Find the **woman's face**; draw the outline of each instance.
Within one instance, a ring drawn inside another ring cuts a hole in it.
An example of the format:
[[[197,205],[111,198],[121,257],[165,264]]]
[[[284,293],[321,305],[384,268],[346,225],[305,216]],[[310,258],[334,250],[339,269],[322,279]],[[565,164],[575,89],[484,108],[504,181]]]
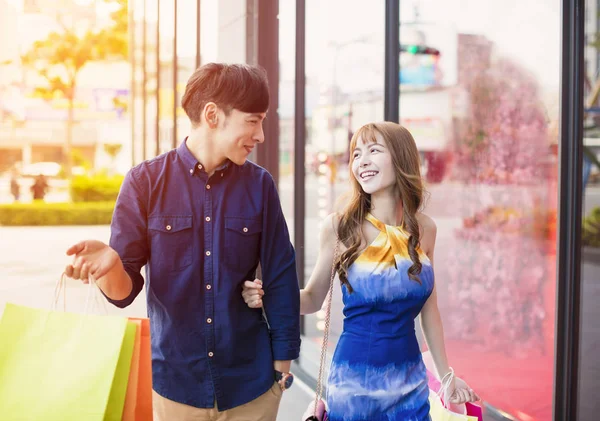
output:
[[[361,138],[357,139],[356,146],[353,151],[352,168],[352,173],[365,193],[372,194],[379,192],[394,186],[396,179],[391,153],[386,143],[381,135],[377,133],[375,142],[366,142]]]

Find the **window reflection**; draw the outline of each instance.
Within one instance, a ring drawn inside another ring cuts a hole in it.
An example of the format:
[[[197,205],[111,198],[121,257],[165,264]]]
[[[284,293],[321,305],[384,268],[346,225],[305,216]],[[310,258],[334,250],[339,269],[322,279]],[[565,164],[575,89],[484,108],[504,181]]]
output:
[[[552,412],[556,222],[558,105],[559,101],[559,3],[519,2],[519,15],[510,12],[517,1],[503,2],[464,0],[460,7],[433,0],[415,2],[401,2],[400,40],[403,50],[400,56],[400,120],[413,134],[420,149],[424,175],[430,195],[425,210],[437,222],[436,279],[451,365],[484,397],[492,416],[495,408],[520,419],[551,420]],[[370,5],[329,2],[325,5],[307,0],[307,100],[308,136],[306,148],[306,275],[310,274],[315,263],[317,238],[319,223],[347,188],[347,138],[360,124],[383,119],[384,1]],[[302,364],[309,372],[318,365],[310,359],[320,344],[324,313],[307,317]],[[332,349],[341,327],[342,305],[337,287],[332,312]],[[343,23],[333,18],[343,6]]]
[[[305,183],[306,200],[305,229],[305,276],[309,277],[315,265],[318,247],[318,238],[321,221],[335,208],[337,200],[348,190],[348,147],[351,134],[359,127],[367,122],[381,120],[383,116],[384,68],[384,1],[366,3],[358,0],[321,2],[308,0],[306,6],[306,101],[307,135],[305,149],[306,178]],[[324,325],[324,311],[305,317],[305,337],[303,341],[302,366],[310,373],[317,373],[320,347]],[[335,287],[332,309],[329,358],[331,356],[342,327],[342,306],[340,289]],[[293,2],[280,2],[280,15],[284,8],[293,7]],[[293,67],[293,56],[287,61]],[[342,20],[339,11],[344,10]]]
[[[551,420],[552,402],[555,281],[555,255],[557,174],[555,147],[557,142],[558,62],[553,70],[536,62],[523,42],[514,43],[515,39],[527,40],[527,45],[550,45],[540,34],[553,38],[558,32],[558,5],[520,4],[526,16],[540,10],[555,21],[519,27],[513,31],[505,31],[506,23],[520,21],[494,2],[465,1],[461,9],[469,11],[459,15],[451,6],[438,2],[420,2],[418,9],[402,10],[401,43],[423,45],[440,54],[414,54],[408,50],[401,54],[401,122],[411,130],[422,153],[424,172],[430,196],[425,212],[434,218],[438,227],[436,250],[436,282],[450,362],[487,403],[492,416],[495,408],[522,419]],[[544,53],[549,57],[559,55],[558,43]],[[495,19],[486,19],[493,12]]]

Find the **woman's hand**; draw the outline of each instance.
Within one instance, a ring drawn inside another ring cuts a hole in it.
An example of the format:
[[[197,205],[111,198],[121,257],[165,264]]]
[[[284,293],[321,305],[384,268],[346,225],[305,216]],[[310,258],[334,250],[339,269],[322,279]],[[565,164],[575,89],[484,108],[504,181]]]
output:
[[[450,397],[449,402],[453,404],[463,404],[469,402],[475,402],[480,400],[479,396],[469,387],[465,381],[458,377],[454,377],[448,388],[448,394]]]
[[[261,308],[263,305],[262,298],[265,293],[262,287],[262,282],[260,279],[256,279],[253,281],[245,281],[243,286],[242,295],[248,307],[253,308]]]

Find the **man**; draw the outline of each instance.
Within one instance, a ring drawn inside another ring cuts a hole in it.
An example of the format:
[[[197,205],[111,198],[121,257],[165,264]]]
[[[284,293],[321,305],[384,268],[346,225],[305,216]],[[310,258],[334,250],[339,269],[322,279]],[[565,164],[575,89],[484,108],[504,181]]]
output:
[[[109,301],[119,307],[130,305],[145,284],[139,270],[145,265],[148,314],[151,322],[155,421],[230,420],[275,421],[283,390],[291,385],[290,362],[299,356],[299,290],[295,268],[295,257],[274,181],[267,171],[247,160],[248,154],[265,139],[262,126],[269,104],[268,84],[264,71],[253,66],[210,63],[201,67],[189,79],[181,104],[191,121],[191,133],[178,148],[133,168],[126,176],[117,201],[111,226],[110,247],[98,241],[84,241],[70,248],[66,254],[74,256],[73,264],[66,268],[67,275],[77,279],[94,279]],[[253,277],[260,261],[266,297],[263,303],[269,326],[260,310],[248,308],[241,296],[242,282]]]

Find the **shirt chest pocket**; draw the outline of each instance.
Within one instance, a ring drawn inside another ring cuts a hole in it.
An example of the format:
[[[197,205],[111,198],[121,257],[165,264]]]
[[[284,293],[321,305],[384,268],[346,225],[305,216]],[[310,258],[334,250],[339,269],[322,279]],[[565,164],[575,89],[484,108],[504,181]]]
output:
[[[149,217],[148,222],[148,226],[151,249],[151,261],[154,265],[158,264],[162,270],[170,271],[183,269],[191,264],[193,254],[192,219],[192,215],[181,215],[177,216],[161,216]]]
[[[225,223],[224,244],[225,248],[224,253],[225,263],[229,266],[245,273],[249,271],[257,265],[259,260],[260,246],[262,227],[262,218],[258,217],[253,218],[235,217],[225,217]]]

